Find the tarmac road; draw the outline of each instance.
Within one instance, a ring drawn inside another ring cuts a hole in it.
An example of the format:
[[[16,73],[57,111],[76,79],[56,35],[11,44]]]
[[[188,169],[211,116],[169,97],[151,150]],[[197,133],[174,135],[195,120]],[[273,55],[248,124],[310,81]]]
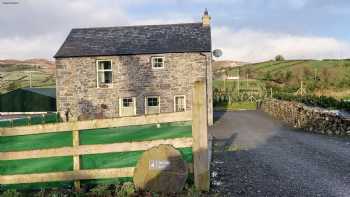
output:
[[[324,196],[328,197],[337,196],[350,196],[350,138],[332,137],[309,133],[284,126],[281,122],[273,120],[270,116],[262,112],[256,111],[242,111],[240,112],[229,112],[215,113],[215,119],[219,119],[209,131],[214,136],[213,145],[213,158],[211,166],[211,179],[213,192],[217,192],[222,196]]]

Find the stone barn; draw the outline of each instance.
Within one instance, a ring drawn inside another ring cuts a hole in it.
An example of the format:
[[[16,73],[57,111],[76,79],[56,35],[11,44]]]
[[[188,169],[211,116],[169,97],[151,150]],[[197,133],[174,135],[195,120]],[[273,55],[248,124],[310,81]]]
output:
[[[57,76],[56,85],[57,110],[65,121],[101,118],[106,118],[147,114],[178,112],[191,110],[192,100],[192,91],[194,82],[198,80],[205,80],[207,85],[208,119],[209,124],[213,123],[212,108],[212,63],[210,17],[206,10],[200,23],[191,23],[156,25],[85,28],[72,29],[65,41],[56,54],[56,72]]]

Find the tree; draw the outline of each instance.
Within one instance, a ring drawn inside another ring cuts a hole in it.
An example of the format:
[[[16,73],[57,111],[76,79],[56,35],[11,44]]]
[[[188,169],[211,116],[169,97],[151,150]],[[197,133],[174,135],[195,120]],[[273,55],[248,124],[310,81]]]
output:
[[[284,61],[285,59],[282,55],[278,55],[275,57],[275,61]]]

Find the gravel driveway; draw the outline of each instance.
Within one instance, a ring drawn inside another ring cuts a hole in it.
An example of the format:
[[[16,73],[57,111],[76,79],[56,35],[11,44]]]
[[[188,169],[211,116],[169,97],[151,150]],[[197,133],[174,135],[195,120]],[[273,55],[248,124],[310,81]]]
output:
[[[242,111],[238,112],[214,113],[217,120],[214,126],[210,131],[214,138],[213,143],[213,159],[211,168],[212,178],[212,190],[221,194],[220,196],[323,196],[329,197],[334,196],[350,196],[350,138],[345,138],[333,137],[307,133],[302,131],[286,127],[279,122],[273,120],[270,116],[258,111]]]

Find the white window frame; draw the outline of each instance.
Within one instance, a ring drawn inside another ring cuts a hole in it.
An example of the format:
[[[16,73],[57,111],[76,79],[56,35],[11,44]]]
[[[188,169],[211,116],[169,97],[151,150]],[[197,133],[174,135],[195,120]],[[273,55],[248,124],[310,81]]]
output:
[[[148,107],[148,98],[157,98],[158,100],[158,113],[160,113],[161,109],[160,111],[161,101],[160,103],[161,99],[160,101],[160,96],[145,96],[145,114],[149,114],[148,109],[149,105]]]
[[[187,104],[186,99],[186,95],[175,95],[174,98],[174,112],[178,112],[176,110],[176,98],[179,97],[183,97],[184,99],[184,112],[186,112],[187,108],[186,110]]]
[[[152,55],[151,60],[152,69],[164,69],[165,65],[165,57],[163,56],[153,56]],[[155,65],[155,59],[159,59],[158,58],[162,59],[162,67],[157,67],[153,66]]]
[[[113,86],[113,61],[110,59],[98,59],[100,60],[96,60],[96,78],[97,88],[112,88]],[[104,72],[106,71],[110,71],[112,74],[112,80],[111,78],[112,82],[107,85],[109,87],[100,87],[99,84],[99,72]],[[100,71],[99,66],[99,62],[103,62],[105,61],[109,61],[111,64],[111,69],[101,69]]]
[[[128,115],[123,115],[122,112],[122,108],[124,107],[123,104],[123,99],[131,98],[133,101],[133,106],[134,104],[133,109],[134,107],[133,115],[130,116],[134,116],[137,115],[136,112],[137,108],[136,110],[136,97],[120,97],[119,100],[119,116],[122,117],[126,116]]]

